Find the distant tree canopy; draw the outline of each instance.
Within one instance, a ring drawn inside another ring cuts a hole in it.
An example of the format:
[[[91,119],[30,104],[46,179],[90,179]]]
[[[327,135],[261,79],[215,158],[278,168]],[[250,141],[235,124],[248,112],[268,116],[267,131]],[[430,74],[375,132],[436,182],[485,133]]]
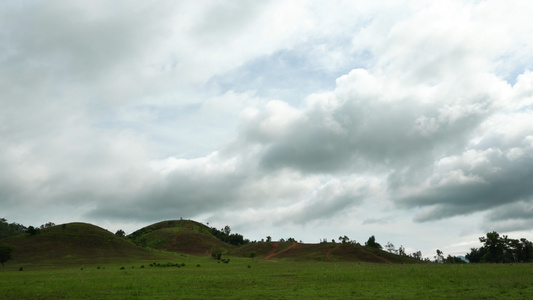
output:
[[[40,229],[39,228],[35,228],[32,226],[30,226],[28,227],[26,232],[30,234],[31,235],[36,235],[40,233]]]
[[[382,246],[378,243],[375,240],[375,236],[373,235],[367,240],[369,241],[365,242],[365,246],[371,247],[373,248],[382,249]]]
[[[0,239],[3,238],[16,235],[23,233],[27,231],[26,227],[20,224],[16,223],[8,223],[7,219],[3,218],[0,218]]]
[[[10,258],[11,260],[11,254],[13,250],[13,247],[2,243],[0,243],[0,264],[1,262],[3,267],[6,261],[7,262]]]
[[[467,263],[464,260],[459,257],[455,256],[448,255],[444,261],[442,262],[449,264],[458,264]]]
[[[235,233],[231,233],[231,229],[230,226],[226,225],[223,229],[219,230],[214,227],[211,228],[211,234],[220,240],[229,244],[239,246],[237,245],[242,245],[250,243],[249,242],[249,240],[244,238],[242,235]]]
[[[56,224],[52,222],[47,222],[49,223],[42,224],[40,227],[40,229],[43,229],[52,227],[56,225]]]
[[[413,253],[409,256],[411,257],[419,260],[422,260],[422,255],[421,251],[418,251]]]
[[[524,238],[518,239],[510,239],[507,235],[501,236],[495,231],[487,233],[485,237],[479,237],[480,242],[484,243],[482,247],[478,248],[471,248],[471,251],[465,257],[472,263],[500,263],[523,262],[533,262],[533,243]]]
[[[341,243],[345,244],[349,242],[350,241],[349,236],[348,238],[345,234],[344,236],[339,236],[339,238],[338,238]]]

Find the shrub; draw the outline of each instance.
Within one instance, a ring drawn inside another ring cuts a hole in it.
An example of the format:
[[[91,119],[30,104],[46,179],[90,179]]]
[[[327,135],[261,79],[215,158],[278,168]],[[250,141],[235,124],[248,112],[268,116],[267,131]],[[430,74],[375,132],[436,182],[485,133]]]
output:
[[[220,260],[222,256],[222,251],[223,253],[222,249],[218,248],[219,247],[214,247],[211,251],[211,255],[214,259],[219,260]]]

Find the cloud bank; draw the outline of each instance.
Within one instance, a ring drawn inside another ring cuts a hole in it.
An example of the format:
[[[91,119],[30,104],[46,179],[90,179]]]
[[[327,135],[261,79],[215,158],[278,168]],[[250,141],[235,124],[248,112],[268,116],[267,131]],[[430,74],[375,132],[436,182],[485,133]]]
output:
[[[394,234],[374,224],[396,222],[414,228],[421,223],[440,222],[463,216],[476,216],[476,229],[458,228],[471,234],[485,230],[530,230],[533,201],[533,72],[532,5],[521,1],[406,1],[383,3],[334,1],[326,6],[313,1],[218,2],[107,3],[109,2],[23,2],[2,4],[0,20],[0,83],[2,108],[0,112],[0,201],[6,218],[21,222],[71,221],[85,219],[122,226],[185,217],[236,225],[243,230],[278,225],[280,233],[290,228],[367,226],[385,235]]]

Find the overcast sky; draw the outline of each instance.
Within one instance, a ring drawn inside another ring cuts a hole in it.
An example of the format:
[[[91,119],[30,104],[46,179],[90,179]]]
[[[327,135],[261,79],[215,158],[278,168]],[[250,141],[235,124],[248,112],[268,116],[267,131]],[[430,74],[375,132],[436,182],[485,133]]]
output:
[[[0,217],[28,226],[46,223],[88,222],[110,230],[124,229],[127,233],[161,220],[188,218],[220,228],[227,225],[250,240],[292,238],[312,243],[345,235],[363,244],[371,234],[383,245],[389,242],[432,257],[438,247],[446,254],[465,254],[489,230],[533,240],[533,21],[533,1],[452,1],[87,1],[1,1],[0,7]]]

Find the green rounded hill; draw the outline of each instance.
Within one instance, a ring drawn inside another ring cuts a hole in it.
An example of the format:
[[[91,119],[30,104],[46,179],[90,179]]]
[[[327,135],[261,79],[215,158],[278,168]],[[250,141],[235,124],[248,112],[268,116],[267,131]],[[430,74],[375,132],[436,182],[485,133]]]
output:
[[[14,250],[12,255],[13,263],[26,264],[78,264],[82,263],[91,264],[159,259],[163,258],[163,255],[138,246],[126,239],[118,236],[104,229],[94,225],[85,223],[68,223],[39,230],[37,234],[33,235],[27,233],[3,239],[3,243],[13,246]]]
[[[138,230],[127,236],[139,246],[149,247],[154,249],[196,255],[209,255],[213,248],[220,248],[227,251],[235,248],[235,246],[226,243],[219,240],[211,233],[211,229],[205,225],[195,221],[187,220],[172,220],[168,221],[164,221],[153,224]]]

